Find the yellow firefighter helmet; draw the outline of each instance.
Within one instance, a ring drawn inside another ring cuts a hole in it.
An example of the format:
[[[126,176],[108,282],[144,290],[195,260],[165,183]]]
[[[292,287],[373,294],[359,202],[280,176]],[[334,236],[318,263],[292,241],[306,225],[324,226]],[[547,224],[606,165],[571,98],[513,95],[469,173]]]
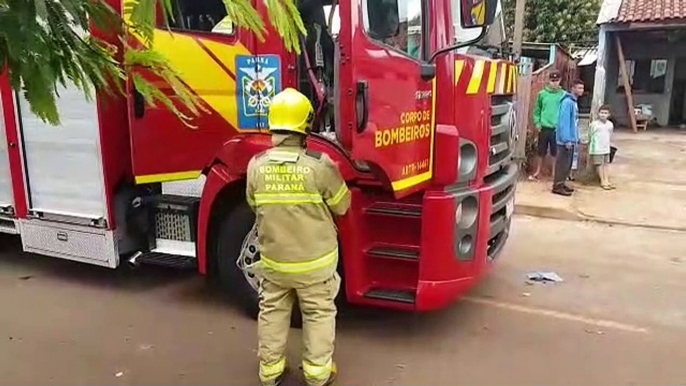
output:
[[[307,135],[311,132],[314,117],[314,109],[309,99],[303,94],[292,88],[287,88],[273,98],[268,116],[269,130],[273,132],[289,132]]]

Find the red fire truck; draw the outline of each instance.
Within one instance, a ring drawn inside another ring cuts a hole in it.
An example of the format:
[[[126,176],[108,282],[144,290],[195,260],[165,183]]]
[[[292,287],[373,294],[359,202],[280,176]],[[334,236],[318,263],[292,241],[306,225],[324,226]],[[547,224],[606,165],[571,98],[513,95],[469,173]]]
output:
[[[0,140],[0,230],[20,235],[24,251],[114,268],[123,262],[192,268],[215,279],[253,311],[256,306],[255,278],[241,268],[259,259],[253,215],[244,199],[246,166],[253,155],[270,147],[266,116],[271,98],[285,87],[297,87],[311,98],[317,111],[315,132],[308,141],[308,148],[327,154],[337,163],[352,192],[352,209],[338,221],[341,251],[340,268],[348,303],[417,311],[443,308],[471,287],[494,262],[508,239],[517,171],[513,162],[515,65],[504,60],[458,53],[456,49],[476,42],[460,42],[455,30],[486,27],[492,22],[496,1],[486,0],[307,0],[298,1],[308,34],[302,41],[303,54],[288,52],[279,36],[271,29],[263,41],[228,22],[222,0],[174,0],[174,16],[160,21],[154,43],[204,104],[206,112],[192,121],[195,128],[188,128],[168,109],[146,105],[133,84],[127,84],[127,96],[100,94],[91,102],[70,86],[60,90],[61,127],[52,127],[37,119],[21,95],[10,90],[6,75],[0,78],[1,99]],[[263,1],[254,1],[258,12],[268,15]],[[115,9],[123,10],[120,0],[108,0]],[[135,70],[152,79],[144,68]],[[171,95],[170,87],[159,85]]]

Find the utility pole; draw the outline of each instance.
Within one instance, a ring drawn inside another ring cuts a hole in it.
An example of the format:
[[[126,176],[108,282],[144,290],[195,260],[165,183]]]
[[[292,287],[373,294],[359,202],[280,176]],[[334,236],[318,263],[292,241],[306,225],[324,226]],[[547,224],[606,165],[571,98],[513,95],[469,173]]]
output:
[[[526,4],[526,0],[516,0],[515,17],[514,29],[513,50],[516,58],[520,58],[522,51],[523,35],[525,10]]]

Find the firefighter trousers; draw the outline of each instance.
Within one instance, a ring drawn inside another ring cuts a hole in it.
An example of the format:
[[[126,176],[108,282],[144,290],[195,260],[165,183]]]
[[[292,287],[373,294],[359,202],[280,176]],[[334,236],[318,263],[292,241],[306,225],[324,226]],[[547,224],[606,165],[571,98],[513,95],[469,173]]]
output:
[[[260,286],[260,311],[258,323],[258,331],[260,370],[260,379],[263,385],[271,386],[284,371],[286,364],[285,353],[291,321],[291,315],[294,303],[297,299],[302,314],[303,324],[303,347],[302,364],[306,382],[310,386],[322,386],[327,382],[334,367],[333,360],[335,333],[335,321],[337,310],[334,302],[340,287],[340,277],[336,273],[332,278],[320,283],[302,288],[291,288],[263,279]]]

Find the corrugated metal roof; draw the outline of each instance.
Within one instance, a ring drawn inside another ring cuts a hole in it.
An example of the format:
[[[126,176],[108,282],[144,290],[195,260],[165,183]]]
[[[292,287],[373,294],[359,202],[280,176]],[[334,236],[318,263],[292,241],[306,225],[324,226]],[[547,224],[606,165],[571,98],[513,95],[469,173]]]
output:
[[[572,57],[576,60],[578,60],[577,65],[579,67],[583,66],[587,66],[593,64],[597,59],[597,53],[598,49],[596,45],[596,47],[586,47],[572,48],[571,53]]]
[[[618,12],[617,16],[611,19],[610,23],[646,22],[667,21],[672,21],[681,19],[686,21],[686,0],[623,0]]]
[[[622,0],[603,0],[596,24],[604,24],[612,21],[617,15],[622,4]]]

